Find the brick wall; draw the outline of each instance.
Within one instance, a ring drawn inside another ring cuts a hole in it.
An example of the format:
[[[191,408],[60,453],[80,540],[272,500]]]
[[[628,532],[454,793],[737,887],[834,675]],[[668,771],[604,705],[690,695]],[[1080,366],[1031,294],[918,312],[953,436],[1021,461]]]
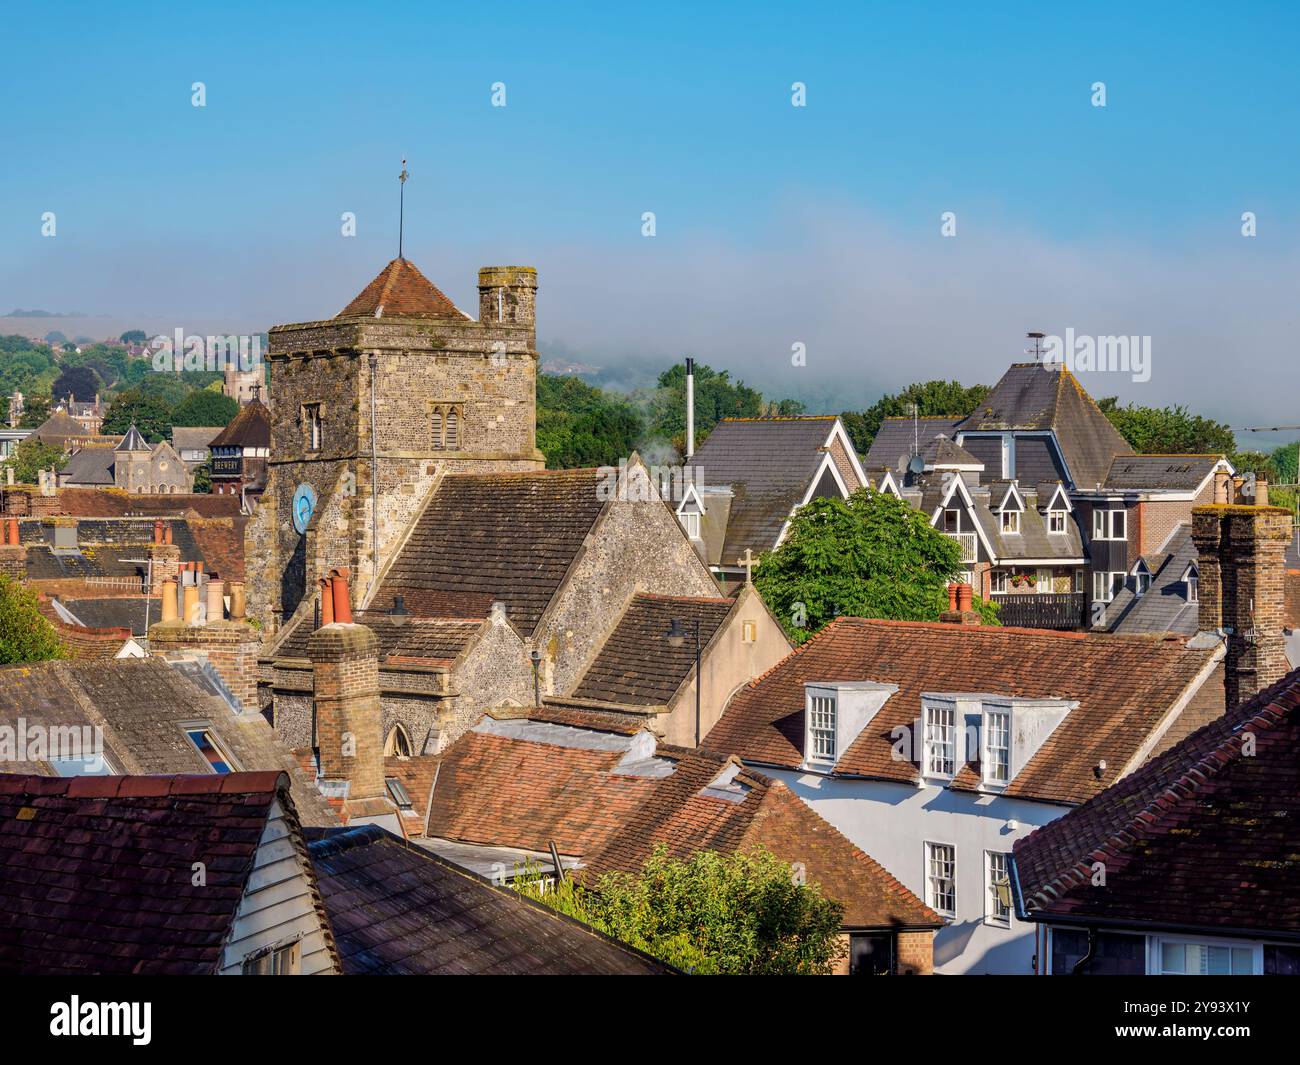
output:
[[[934,932],[928,931],[905,931],[897,934],[897,970],[900,974],[921,975],[933,975],[933,946]]]
[[[1199,626],[1202,630],[1224,630],[1227,637],[1225,680],[1227,706],[1232,707],[1283,677],[1289,670],[1284,640],[1284,555],[1291,536],[1291,514],[1284,508],[1213,504],[1193,510],[1193,537],[1198,553],[1200,611]]]
[[[200,625],[187,624],[182,621],[155,624],[149,628],[149,652],[154,655],[194,653],[205,656],[245,711],[252,712],[259,708],[257,685],[257,659],[260,643],[256,630],[246,622],[219,620]]]
[[[386,794],[378,672],[378,642],[373,632],[363,625],[334,623],[317,629],[308,640],[308,655],[312,662],[316,741],[322,779],[347,781],[349,802],[380,798]]]

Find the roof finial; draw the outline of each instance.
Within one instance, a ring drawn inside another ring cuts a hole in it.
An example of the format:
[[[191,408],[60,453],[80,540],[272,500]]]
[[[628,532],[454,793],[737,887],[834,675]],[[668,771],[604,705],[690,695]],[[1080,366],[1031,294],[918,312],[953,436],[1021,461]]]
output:
[[[404,186],[409,176],[406,166],[406,158],[402,159],[402,169],[399,175],[399,252],[398,259],[403,260],[404,201]]]

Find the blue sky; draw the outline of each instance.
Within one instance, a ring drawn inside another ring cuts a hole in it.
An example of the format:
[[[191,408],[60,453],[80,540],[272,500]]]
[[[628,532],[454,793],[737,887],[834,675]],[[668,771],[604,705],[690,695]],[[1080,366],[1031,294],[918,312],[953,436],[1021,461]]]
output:
[[[334,314],[395,252],[397,171],[408,157],[407,255],[464,307],[474,308],[474,270],[487,263],[528,262],[541,271],[540,337],[596,364],[694,354],[780,391],[864,400],[923,374],[991,381],[1022,349],[1026,329],[1153,335],[1152,381],[1100,380],[1090,390],[1152,403],[1189,402],[1231,419],[1282,420],[1296,391],[1297,163],[1297,13],[1292,5],[1092,5],[844,4],[654,5],[637,14],[618,5],[460,4],[126,4],[22,6],[7,13],[7,56],[0,73],[7,163],[0,172],[0,305],[255,327]],[[1244,396],[1222,382],[1249,361],[1271,384]],[[1259,237],[1240,236],[1242,211],[1257,213]],[[41,237],[41,212],[57,212],[58,237]],[[358,236],[339,236],[341,212],[357,213]],[[957,213],[957,237],[940,237],[941,212]],[[808,366],[789,367],[792,343],[808,344]],[[807,83],[807,108],[790,106],[792,82]],[[507,107],[490,107],[491,83],[506,83]],[[1107,107],[1090,106],[1093,82],[1106,82]],[[207,107],[191,107],[192,82],[206,83]],[[657,236],[641,237],[642,212],[656,212]]]

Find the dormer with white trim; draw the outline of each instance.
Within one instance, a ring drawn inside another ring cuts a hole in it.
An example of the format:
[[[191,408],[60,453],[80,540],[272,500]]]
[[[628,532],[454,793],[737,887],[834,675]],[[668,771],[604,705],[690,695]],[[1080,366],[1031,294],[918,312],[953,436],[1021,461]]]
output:
[[[1019,535],[1022,531],[1021,524],[1022,516],[1026,509],[1024,501],[1014,480],[1008,484],[1007,490],[994,510],[998,514],[999,532],[1003,535]]]
[[[702,521],[706,512],[701,496],[693,483],[688,483],[682,494],[682,499],[675,512],[679,522],[688,536],[694,542],[701,541],[701,529]]]
[[[981,789],[1000,790],[1010,784],[1039,751],[1047,739],[1077,705],[1077,701],[986,696],[981,699],[979,723],[981,742],[979,756],[981,771]]]
[[[809,769],[830,771],[888,700],[898,691],[898,685],[871,681],[805,682],[805,717],[804,766]]]

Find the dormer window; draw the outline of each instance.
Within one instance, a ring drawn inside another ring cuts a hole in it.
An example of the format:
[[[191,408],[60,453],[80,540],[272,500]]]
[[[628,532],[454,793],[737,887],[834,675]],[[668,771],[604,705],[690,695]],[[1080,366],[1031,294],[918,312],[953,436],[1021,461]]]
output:
[[[816,760],[833,762],[837,759],[836,740],[836,701],[835,697],[815,696],[810,699],[810,719],[809,728],[812,744],[811,757]]]
[[[1195,603],[1199,602],[1199,571],[1195,564],[1188,566],[1183,575],[1183,579],[1186,590],[1186,599],[1188,603]]]
[[[1001,513],[1001,532],[1005,534],[1016,534],[1020,533],[1020,516],[1019,512],[1004,510]]]
[[[693,485],[690,485],[684,492],[682,501],[676,512],[678,519],[689,538],[693,540],[699,540],[701,535],[701,521],[704,511],[703,505]]]
[[[1051,510],[1048,514],[1048,530],[1049,534],[1064,534],[1067,530],[1066,522],[1067,518],[1066,512],[1061,510]]]
[[[897,685],[867,681],[830,681],[805,683],[805,763],[811,769],[832,769],[839,757],[852,746],[864,728],[891,696],[897,692]]]
[[[1135,578],[1134,589],[1136,597],[1140,598],[1146,594],[1150,589],[1152,579],[1152,575],[1144,562],[1140,562],[1135,571]]]
[[[984,717],[984,729],[983,774],[985,783],[995,785],[1006,785],[1010,778],[1010,713],[1005,710],[988,710]]]
[[[923,762],[925,775],[932,777],[951,778],[956,773],[956,708],[954,703],[932,703],[925,706],[925,723]]]

